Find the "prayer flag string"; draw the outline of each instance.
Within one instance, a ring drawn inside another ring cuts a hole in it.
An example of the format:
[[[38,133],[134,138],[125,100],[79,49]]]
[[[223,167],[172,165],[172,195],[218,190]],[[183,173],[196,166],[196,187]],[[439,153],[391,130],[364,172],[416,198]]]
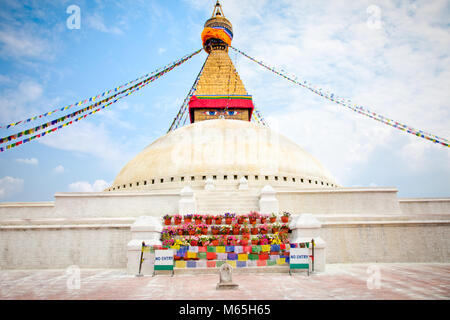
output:
[[[75,106],[80,106],[90,102],[94,102],[100,98],[107,96],[113,92],[117,92],[121,89],[139,81],[157,74],[174,64],[200,52],[201,52],[202,48],[193,54],[184,56],[184,57],[163,67],[159,68],[152,72],[135,79],[113,89],[111,89],[100,94],[67,106],[50,111],[30,118],[5,125],[1,125],[0,128],[4,128],[8,129],[15,126],[26,123],[49,116],[55,113],[67,110]]]
[[[144,87],[150,83],[156,80],[176,67],[180,65],[202,51],[200,50],[186,57],[165,69],[155,75],[150,77],[143,81],[127,89],[120,92],[112,97],[105,99],[101,102],[94,105],[90,106],[88,110],[82,111],[85,112],[91,110],[92,111],[83,115],[71,121],[65,123],[58,126],[25,139],[5,146],[0,148],[0,153],[10,149],[31,141],[35,139],[43,137],[48,134],[79,121],[85,118],[89,115],[91,115],[115,103],[121,99],[128,96]],[[106,102],[119,95],[121,95],[114,100],[94,110],[92,109],[100,105],[105,102]],[[62,121],[56,121],[60,119],[55,119],[56,122],[51,124],[50,126]],[[25,134],[31,134],[37,131],[28,132]],[[71,117],[78,115],[83,112],[72,115]],[[45,127],[41,127],[39,130],[43,129]],[[66,119],[68,118],[62,117]]]
[[[424,131],[423,130],[419,130],[383,116],[369,110],[361,106],[353,105],[352,104],[351,100],[337,97],[334,93],[330,93],[323,90],[321,88],[317,89],[311,84],[305,81],[298,81],[296,77],[290,77],[285,74],[284,69],[280,72],[274,68],[269,66],[261,61],[256,60],[243,52],[231,46],[229,47],[254,62],[278,75],[319,95],[331,101],[344,106],[358,113],[390,126],[422,138],[435,143],[440,144],[446,147],[450,147],[450,142],[446,139]]]

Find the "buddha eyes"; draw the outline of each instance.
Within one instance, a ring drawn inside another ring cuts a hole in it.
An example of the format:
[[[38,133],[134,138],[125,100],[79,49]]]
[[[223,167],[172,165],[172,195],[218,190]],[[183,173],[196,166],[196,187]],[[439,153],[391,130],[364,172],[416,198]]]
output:
[[[204,114],[208,116],[215,116],[219,114],[219,112],[217,111],[205,111]],[[232,116],[238,115],[240,113],[237,111],[225,111],[225,115]]]

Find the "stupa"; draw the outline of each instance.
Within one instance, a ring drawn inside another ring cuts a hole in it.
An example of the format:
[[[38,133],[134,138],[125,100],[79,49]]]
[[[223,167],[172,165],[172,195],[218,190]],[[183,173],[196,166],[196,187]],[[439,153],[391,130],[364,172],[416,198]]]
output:
[[[276,189],[282,190],[312,188],[333,188],[338,186],[335,180],[321,163],[293,142],[268,128],[251,122],[254,107],[252,100],[228,54],[233,36],[233,25],[225,18],[221,5],[217,1],[211,18],[206,21],[201,37],[204,49],[208,54],[196,91],[189,102],[190,125],[170,132],[152,143],[127,164],[117,176],[113,184],[107,191],[113,192],[135,190],[177,190],[182,186],[189,186],[195,189],[203,188],[207,179],[213,179],[217,191],[234,189],[239,179],[246,178],[250,190],[259,190],[269,183]]]

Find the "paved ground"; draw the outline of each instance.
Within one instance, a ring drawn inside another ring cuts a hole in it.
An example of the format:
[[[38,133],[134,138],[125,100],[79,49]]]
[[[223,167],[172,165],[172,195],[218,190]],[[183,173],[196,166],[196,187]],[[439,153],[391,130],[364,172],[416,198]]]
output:
[[[306,273],[293,276],[286,274],[233,274],[233,281],[239,284],[239,289],[232,291],[217,291],[215,288],[218,281],[218,275],[178,275],[174,276],[160,275],[155,277],[147,276],[139,278],[127,275],[125,270],[93,270],[81,269],[77,289],[76,272],[63,270],[0,270],[0,300],[38,299],[71,300],[75,299],[94,300],[162,299],[167,300],[191,299],[200,300],[206,299],[229,300],[267,300],[292,299],[297,300],[306,299],[310,300],[321,299],[361,299],[365,300],[376,299],[394,300],[399,299],[417,299],[450,300],[450,264],[342,264],[327,265],[326,272],[313,274],[308,277]]]

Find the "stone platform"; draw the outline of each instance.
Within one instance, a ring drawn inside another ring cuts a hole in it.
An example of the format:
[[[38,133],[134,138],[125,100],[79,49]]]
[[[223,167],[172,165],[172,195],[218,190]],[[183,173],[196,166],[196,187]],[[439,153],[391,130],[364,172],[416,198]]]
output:
[[[156,299],[181,300],[245,300],[258,299],[265,300],[304,299],[317,300],[339,299],[346,300],[354,299],[371,300],[409,300],[413,299],[450,300],[450,264],[414,264],[407,263],[403,264],[330,264],[326,266],[326,272],[312,273],[309,277],[304,273],[291,276],[287,274],[267,274],[233,273],[233,282],[239,284],[239,290],[217,291],[216,286],[219,279],[218,273],[205,275],[180,274],[175,276],[163,275],[138,277],[127,275],[125,269],[96,269],[80,269],[80,289],[69,289],[67,285],[69,278],[65,270],[22,270],[0,271],[0,299],[5,300],[13,299],[94,300],[118,299],[122,300],[141,299],[152,300]],[[380,276],[379,288],[369,288],[367,281],[373,268],[378,268]]]

